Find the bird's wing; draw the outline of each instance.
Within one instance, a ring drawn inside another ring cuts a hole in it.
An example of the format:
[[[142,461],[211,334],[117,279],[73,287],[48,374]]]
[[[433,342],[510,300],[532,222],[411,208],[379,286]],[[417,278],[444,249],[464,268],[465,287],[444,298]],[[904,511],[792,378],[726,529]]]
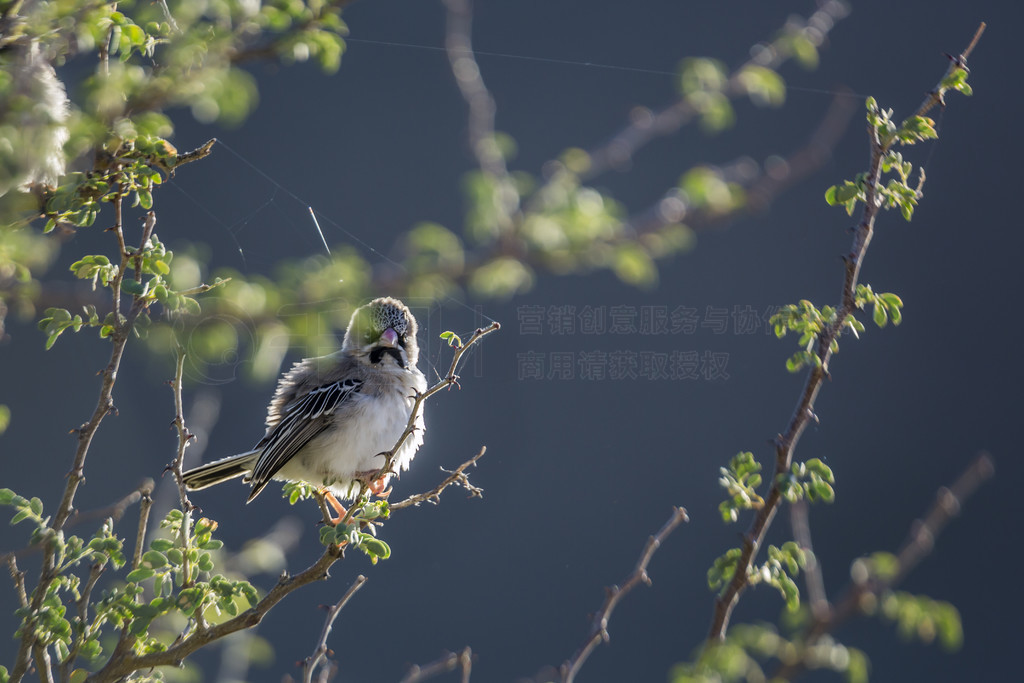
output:
[[[256,447],[261,453],[250,478],[253,489],[248,500],[255,497],[280,469],[287,462],[316,436],[327,428],[335,411],[359,391],[363,384],[362,380],[346,379],[319,387],[284,406],[281,419]]]

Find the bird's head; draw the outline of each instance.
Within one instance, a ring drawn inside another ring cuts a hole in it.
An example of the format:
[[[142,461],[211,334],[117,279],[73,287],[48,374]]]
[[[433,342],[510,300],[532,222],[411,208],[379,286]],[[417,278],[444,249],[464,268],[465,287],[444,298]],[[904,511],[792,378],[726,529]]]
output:
[[[418,346],[416,341],[417,323],[410,310],[399,300],[388,297],[382,297],[356,309],[353,314],[343,342],[343,350],[365,357],[370,364],[374,365],[396,363],[399,367],[407,369],[415,366],[418,360]]]

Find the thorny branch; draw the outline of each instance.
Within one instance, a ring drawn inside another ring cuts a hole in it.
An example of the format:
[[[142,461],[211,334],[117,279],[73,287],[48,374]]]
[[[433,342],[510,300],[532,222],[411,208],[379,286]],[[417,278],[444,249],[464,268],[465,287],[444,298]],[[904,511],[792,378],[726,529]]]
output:
[[[828,372],[832,344],[838,337],[848,317],[856,310],[855,293],[864,257],[873,235],[874,224],[881,206],[878,190],[884,156],[894,141],[890,141],[883,145],[874,129],[869,127],[871,143],[871,158],[865,182],[865,199],[860,221],[855,231],[851,251],[844,256],[845,270],[841,299],[836,311],[834,322],[819,335],[816,346],[816,354],[820,362],[811,368],[796,408],[784,433],[775,438],[776,462],[773,483],[762,507],[758,509],[749,529],[743,538],[742,553],[735,567],[733,578],[716,600],[712,621],[708,636],[708,644],[724,639],[731,614],[749,581],[749,571],[781,501],[781,490],[778,484],[779,476],[789,469],[793,454],[803,432],[814,416],[814,403]],[[955,69],[964,67],[984,28],[982,24],[967,48],[952,62],[943,78]],[[941,88],[937,85],[913,115],[921,116],[942,99]]]
[[[461,683],[469,683],[472,665],[472,651],[468,646],[458,653],[447,653],[437,660],[425,665],[412,665],[399,683],[418,683],[448,672],[461,668]]]
[[[325,661],[330,652],[327,646],[327,640],[333,627],[334,622],[341,611],[352,597],[365,583],[368,579],[363,575],[358,575],[353,583],[338,602],[327,608],[327,614],[318,643],[312,655],[303,661],[304,677],[304,683],[312,683],[314,674],[318,666]]]
[[[24,580],[25,573],[19,570],[15,556],[11,553],[6,559],[10,574],[14,583],[20,607],[27,607],[29,603]]]
[[[992,458],[985,452],[976,457],[968,467],[949,488],[943,487],[938,490],[935,501],[923,519],[915,520],[907,537],[897,555],[897,571],[892,577],[860,576],[855,572],[854,581],[847,587],[834,606],[830,606],[822,615],[813,613],[813,619],[800,642],[804,648],[810,648],[824,635],[830,633],[851,618],[863,612],[869,597],[877,598],[895,587],[932,551],[935,541],[951,520],[959,514],[965,501],[971,497],[983,483],[993,476],[995,470]],[[803,669],[804,664],[800,660],[782,667],[774,678],[785,680],[793,678]]]
[[[560,671],[563,683],[572,683],[580,669],[598,645],[609,640],[608,623],[616,606],[629,592],[639,584],[651,585],[651,581],[647,573],[647,567],[654,554],[671,532],[680,524],[688,519],[686,509],[675,506],[670,517],[657,533],[649,538],[632,572],[621,586],[613,586],[606,590],[606,598],[601,608],[593,618],[590,632],[584,644],[571,659],[562,664]]]
[[[391,510],[396,510],[411,506],[418,506],[422,503],[427,502],[434,504],[439,502],[441,493],[449,486],[454,484],[466,489],[470,492],[469,498],[482,497],[484,490],[471,484],[464,470],[474,465],[486,452],[486,447],[481,447],[480,451],[474,456],[460,465],[453,471],[449,472],[443,468],[438,469],[450,475],[430,491],[412,496],[389,506]]]

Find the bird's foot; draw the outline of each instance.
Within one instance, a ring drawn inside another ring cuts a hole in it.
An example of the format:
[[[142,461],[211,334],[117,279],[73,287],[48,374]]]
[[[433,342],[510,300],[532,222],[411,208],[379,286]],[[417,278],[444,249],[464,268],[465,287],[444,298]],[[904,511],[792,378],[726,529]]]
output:
[[[337,518],[327,517],[326,523],[332,526],[337,526],[340,522],[347,514],[347,510],[334,496],[329,490],[323,488],[322,492],[325,501],[335,512],[338,516]]]
[[[381,476],[377,476],[379,471],[368,471],[366,472],[359,472],[356,476],[365,484],[366,488],[371,494],[380,498],[387,498],[390,494],[392,489],[388,485],[391,473]]]

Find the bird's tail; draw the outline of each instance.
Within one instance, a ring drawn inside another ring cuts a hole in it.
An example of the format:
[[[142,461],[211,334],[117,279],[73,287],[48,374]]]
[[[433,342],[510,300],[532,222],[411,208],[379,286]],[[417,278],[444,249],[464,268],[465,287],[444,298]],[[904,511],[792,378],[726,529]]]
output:
[[[259,451],[251,451],[218,460],[187,471],[183,473],[183,479],[187,488],[191,490],[202,489],[247,474],[251,472],[259,456]]]

